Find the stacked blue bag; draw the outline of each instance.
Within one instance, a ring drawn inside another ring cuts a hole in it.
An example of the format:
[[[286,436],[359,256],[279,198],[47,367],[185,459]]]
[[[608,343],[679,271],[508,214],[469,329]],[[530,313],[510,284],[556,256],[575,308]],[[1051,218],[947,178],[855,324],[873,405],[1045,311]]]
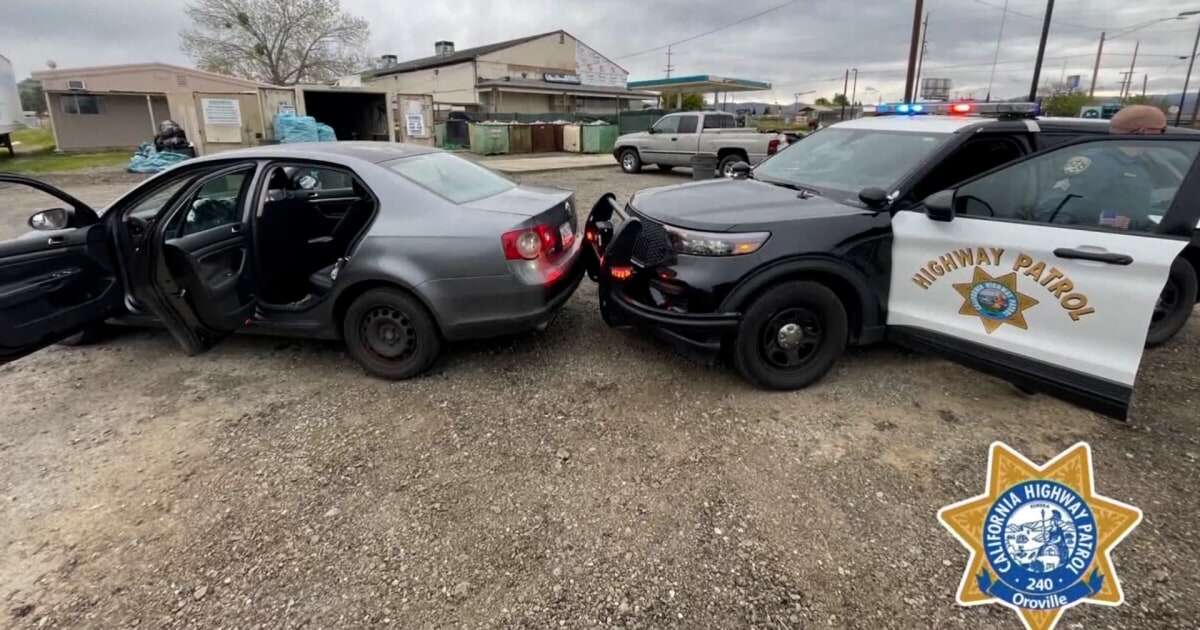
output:
[[[141,143],[133,156],[127,168],[128,172],[137,173],[157,173],[185,160],[189,159],[189,155],[167,151],[156,151],[152,143]]]
[[[332,127],[318,122],[311,116],[299,116],[290,112],[281,112],[276,114],[273,121],[275,137],[281,143],[316,142],[323,142],[336,141],[336,135]]]

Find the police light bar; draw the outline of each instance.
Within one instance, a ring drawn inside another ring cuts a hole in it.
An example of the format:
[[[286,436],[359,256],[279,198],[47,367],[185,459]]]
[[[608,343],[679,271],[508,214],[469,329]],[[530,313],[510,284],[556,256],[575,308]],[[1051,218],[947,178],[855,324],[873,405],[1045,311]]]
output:
[[[1040,111],[1039,104],[1030,102],[1015,103],[1011,102],[981,103],[969,101],[947,103],[895,103],[881,104],[876,107],[876,115],[965,115],[1027,117],[1038,115]]]

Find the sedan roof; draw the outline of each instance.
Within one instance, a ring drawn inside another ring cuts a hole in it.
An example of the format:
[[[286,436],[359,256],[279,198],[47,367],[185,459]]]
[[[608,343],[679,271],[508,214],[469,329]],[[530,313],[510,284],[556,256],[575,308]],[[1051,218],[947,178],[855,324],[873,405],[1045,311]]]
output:
[[[343,161],[347,159],[378,163],[417,155],[440,152],[437,148],[420,145],[386,142],[362,141],[340,141],[336,142],[296,143],[269,145],[232,150],[208,155],[191,162],[225,160],[232,158],[301,159]]]

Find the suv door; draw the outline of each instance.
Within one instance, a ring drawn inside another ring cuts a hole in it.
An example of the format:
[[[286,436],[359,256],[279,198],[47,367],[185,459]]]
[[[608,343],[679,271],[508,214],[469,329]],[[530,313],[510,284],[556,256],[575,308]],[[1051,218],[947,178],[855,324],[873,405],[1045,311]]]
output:
[[[148,239],[148,256],[141,257],[133,282],[136,297],[158,316],[188,353],[195,354],[210,348],[227,335],[246,325],[254,313],[257,302],[250,223],[251,195],[259,169],[252,161],[229,167],[197,179],[162,212],[154,224],[153,238]]]
[[[63,223],[55,225],[40,221],[38,229],[0,243],[0,364],[10,362],[78,332],[121,312],[123,308],[124,288],[105,226],[89,206],[58,189],[33,179],[9,174],[0,174],[0,210],[12,212],[19,199],[39,196],[61,202]]]
[[[893,216],[894,239],[887,324],[891,338],[908,345],[932,351],[1035,390],[1047,392],[1113,417],[1126,417],[1153,309],[1173,261],[1188,242],[1200,213],[1199,141],[1183,137],[1112,136],[1062,145],[979,176]]]
[[[661,118],[652,126],[652,131],[642,151],[642,162],[648,164],[672,164],[670,153],[677,141],[677,133],[680,115],[669,115]]]

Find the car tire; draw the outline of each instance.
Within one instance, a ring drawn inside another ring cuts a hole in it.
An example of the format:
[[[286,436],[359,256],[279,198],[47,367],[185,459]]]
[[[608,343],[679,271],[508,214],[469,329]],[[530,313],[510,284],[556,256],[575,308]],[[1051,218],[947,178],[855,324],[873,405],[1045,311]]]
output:
[[[399,289],[377,288],[366,292],[355,300],[347,310],[343,324],[344,337],[348,351],[370,374],[384,379],[399,380],[410,378],[427,370],[440,355],[441,339],[437,326],[425,306],[410,294]]]
[[[105,340],[109,336],[111,332],[107,325],[102,323],[89,326],[83,330],[71,336],[59,341],[58,345],[74,347],[93,345]]]
[[[755,299],[745,310],[730,351],[735,367],[742,376],[755,385],[764,389],[785,390],[800,389],[816,381],[828,372],[845,349],[849,328],[847,315],[843,304],[833,291],[820,283],[809,281],[790,281],[772,288]]]
[[[720,160],[718,167],[718,174],[722,177],[731,177],[731,167],[738,162],[747,162],[746,157],[736,153],[727,155]]]
[[[619,154],[619,162],[622,169],[625,173],[634,174],[639,173],[642,168],[642,163],[639,155],[636,149],[628,148],[622,150]]]
[[[1162,345],[1171,339],[1183,328],[1190,316],[1197,299],[1198,283],[1196,271],[1186,259],[1179,257],[1173,263],[1166,283],[1155,306],[1147,336],[1146,345],[1152,347]]]
[[[674,165],[666,164],[656,164],[659,171],[666,173],[672,172],[674,168]]]

